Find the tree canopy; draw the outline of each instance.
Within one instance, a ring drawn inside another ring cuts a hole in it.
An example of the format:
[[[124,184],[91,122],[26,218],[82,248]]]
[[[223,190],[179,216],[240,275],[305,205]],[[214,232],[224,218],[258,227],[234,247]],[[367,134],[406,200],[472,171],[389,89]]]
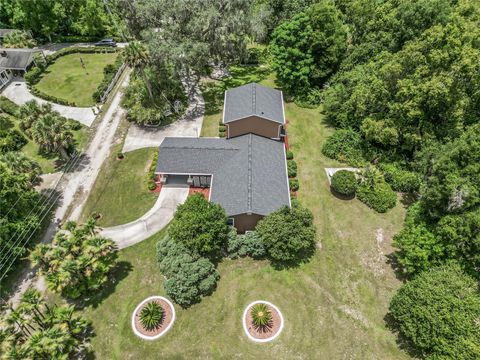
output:
[[[174,240],[185,245],[191,251],[203,256],[214,258],[218,258],[221,254],[221,250],[226,244],[228,232],[227,218],[223,209],[220,205],[207,201],[202,194],[197,194],[188,197],[184,204],[179,205],[176,211],[168,230],[169,236]]]
[[[392,299],[390,306],[390,313],[402,335],[422,358],[431,359],[476,359],[480,353],[480,328],[477,323],[480,316],[480,295],[477,282],[473,278],[466,275],[457,267],[447,266],[433,269],[424,272],[402,286]]]
[[[296,265],[308,259],[314,253],[316,244],[315,236],[316,236],[312,213],[307,209],[298,204],[291,207],[286,206],[277,211],[270,214],[258,222],[256,229],[258,236],[262,239],[268,255],[273,262],[282,265]]]
[[[30,258],[33,264],[40,267],[41,273],[45,276],[50,289],[70,298],[76,298],[90,291],[97,290],[107,281],[110,270],[115,266],[116,255],[116,247],[113,241],[96,235],[95,224],[94,220],[90,220],[84,225],[78,228],[75,222],[67,223],[64,230],[57,233],[51,244],[40,244],[30,253]]]

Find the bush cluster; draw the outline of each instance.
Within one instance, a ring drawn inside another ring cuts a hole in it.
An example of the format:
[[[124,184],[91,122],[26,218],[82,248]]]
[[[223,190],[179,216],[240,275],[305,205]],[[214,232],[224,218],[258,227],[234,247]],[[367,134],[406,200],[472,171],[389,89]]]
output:
[[[31,93],[36,96],[45,100],[53,102],[59,104],[69,106],[76,106],[76,103],[72,101],[68,101],[58,97],[47,94],[37,88],[33,86],[30,89]]]
[[[220,277],[213,263],[197,254],[193,253],[183,244],[168,237],[166,237],[157,243],[157,260],[160,266],[160,270],[165,277],[164,287],[166,292],[175,302],[183,307],[187,307],[200,301],[201,297],[209,295],[213,292]]]
[[[386,183],[382,175],[375,169],[369,168],[362,174],[363,178],[357,189],[357,195],[358,199],[379,213],[383,213],[392,208],[396,205],[397,198],[396,194],[392,189],[388,183]]]
[[[348,196],[354,195],[357,188],[358,183],[355,175],[353,172],[346,170],[339,170],[332,175],[331,181],[331,185],[334,190],[340,194]]]
[[[245,234],[237,234],[237,230],[233,227],[231,227],[228,235],[227,246],[227,253],[229,258],[234,259],[248,256],[254,259],[260,259],[265,257],[266,253],[265,247],[262,240],[257,233],[252,231]]]
[[[363,141],[360,134],[351,129],[340,129],[342,130],[337,130],[327,139],[322,148],[322,153],[328,157],[345,163],[351,166],[363,166],[366,161],[364,157]]]
[[[50,64],[60,57],[70,54],[77,53],[87,53],[91,54],[102,53],[113,53],[121,50],[117,48],[107,47],[69,47],[58,51],[50,55],[47,55],[46,58],[47,64]]]
[[[398,166],[394,164],[381,164],[379,168],[383,171],[385,180],[389,183],[394,191],[405,192],[413,192],[418,191],[421,183],[421,177],[416,173],[402,169]]]
[[[32,86],[33,85],[38,83],[42,77],[43,71],[41,68],[37,67],[32,67],[25,75],[24,77],[28,85]]]
[[[27,140],[19,130],[15,129],[8,129],[4,130],[0,130],[0,153],[4,153],[10,151],[16,151],[20,150],[23,146],[27,144]]]
[[[286,159],[288,160],[292,160],[294,159],[294,155],[292,151],[291,150],[287,150],[286,153]]]
[[[296,160],[287,160],[287,167],[288,177],[291,178],[296,177],[297,175],[297,165],[295,161]]]
[[[241,62],[244,65],[257,65],[262,64],[268,62],[269,54],[268,47],[263,48],[253,47],[253,48],[248,48],[245,55]]]

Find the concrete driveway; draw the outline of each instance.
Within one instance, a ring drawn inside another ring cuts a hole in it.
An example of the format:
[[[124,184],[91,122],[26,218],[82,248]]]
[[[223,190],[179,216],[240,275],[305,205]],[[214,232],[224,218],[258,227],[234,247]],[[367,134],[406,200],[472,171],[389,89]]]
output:
[[[31,100],[35,100],[40,104],[49,102],[31,94],[24,79],[20,78],[16,78],[0,93],[18,105],[22,105]],[[91,107],[74,107],[57,104],[50,102],[54,110],[58,111],[64,117],[76,120],[86,126],[90,127],[95,118],[94,114]]]
[[[184,202],[188,195],[189,187],[172,187],[164,186],[161,190],[160,194],[155,204],[148,212],[138,219],[126,224],[112,227],[104,228],[100,231],[100,235],[113,240],[117,245],[119,249],[122,249],[131,246],[148,238],[163,229],[172,219],[178,205]]]

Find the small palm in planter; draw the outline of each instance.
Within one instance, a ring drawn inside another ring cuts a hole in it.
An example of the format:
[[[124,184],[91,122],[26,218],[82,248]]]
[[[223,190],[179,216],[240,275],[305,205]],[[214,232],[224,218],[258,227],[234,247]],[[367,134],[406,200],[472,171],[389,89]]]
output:
[[[147,304],[140,312],[140,322],[146,330],[153,330],[157,328],[160,324],[162,320],[164,312],[161,306],[157,302],[153,301]]]
[[[264,329],[272,326],[272,316],[271,312],[266,304],[262,303],[258,303],[253,306],[251,310],[252,321],[254,326],[259,329]]]

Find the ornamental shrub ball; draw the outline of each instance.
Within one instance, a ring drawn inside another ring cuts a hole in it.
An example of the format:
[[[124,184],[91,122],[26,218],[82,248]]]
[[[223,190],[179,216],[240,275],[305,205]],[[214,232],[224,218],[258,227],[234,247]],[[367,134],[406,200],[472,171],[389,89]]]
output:
[[[412,280],[404,284],[393,297],[390,306],[390,313],[397,328],[410,345],[423,359],[478,359],[480,352],[480,328],[479,324],[480,314],[480,295],[477,282],[471,277],[462,272],[460,267],[451,265],[436,268],[422,272]]]
[[[224,209],[218,204],[207,201],[202,194],[197,194],[188,197],[184,204],[179,205],[168,230],[169,235],[172,239],[185,245],[191,251],[210,258],[217,258],[221,255],[221,251],[226,244],[228,231],[227,218]]]
[[[294,155],[292,151],[288,150],[286,152],[286,158],[287,160],[291,160],[294,159]]]
[[[287,167],[288,177],[292,178],[297,176],[297,165],[295,161],[296,160],[288,160],[287,163]]]
[[[295,191],[294,192],[299,190],[299,183],[298,179],[289,179],[289,187],[291,191]]]
[[[363,178],[357,189],[357,198],[376,211],[380,213],[383,213],[392,208],[396,205],[397,197],[395,192],[391,189],[390,185],[386,183],[382,175],[375,168],[368,168],[363,174]]]
[[[295,265],[303,261],[312,255],[315,249],[315,237],[316,233],[313,221],[313,215],[308,209],[304,208],[300,205],[296,205],[291,208],[285,206],[277,211],[270,214],[258,222],[256,229],[257,233],[263,241],[269,257],[275,263],[279,263]]]
[[[337,130],[329,137],[327,139],[322,148],[322,153],[328,157],[345,163],[351,166],[363,166],[366,161],[364,157],[363,141],[359,133],[351,129],[340,129],[342,130]]]
[[[353,172],[346,170],[339,170],[332,175],[331,181],[331,185],[334,190],[340,194],[349,196],[354,195],[357,187],[357,180],[355,175]]]

